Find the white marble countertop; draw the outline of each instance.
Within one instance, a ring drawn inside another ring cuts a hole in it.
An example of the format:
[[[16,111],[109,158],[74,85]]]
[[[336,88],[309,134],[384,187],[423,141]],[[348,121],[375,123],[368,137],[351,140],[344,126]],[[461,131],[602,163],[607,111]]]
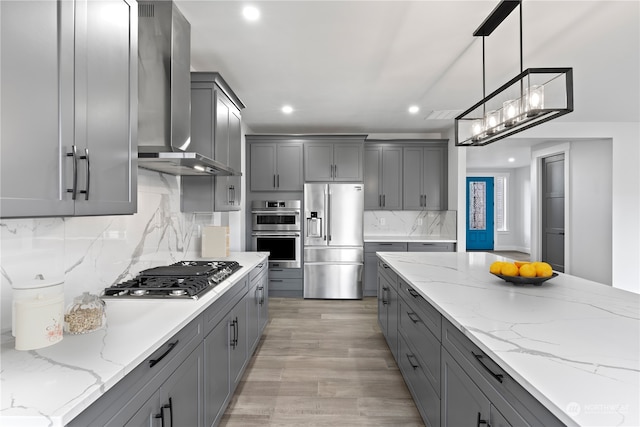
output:
[[[10,333],[4,334],[1,351],[1,392],[0,425],[13,427],[36,426],[61,427],[73,419],[186,325],[267,257],[268,253],[260,252],[231,253],[227,259],[238,261],[243,268],[197,300],[187,299],[106,300],[107,328],[84,335],[65,335],[61,342],[50,347],[31,351],[16,351]]]
[[[408,235],[364,235],[364,243],[387,242],[396,242],[419,243],[456,243],[458,240],[445,237],[438,236],[416,235],[406,236]]]
[[[563,422],[569,425],[600,426],[640,426],[640,295],[561,273],[540,286],[514,286],[489,273],[488,268],[492,261],[505,259],[488,253],[416,253],[378,252],[379,256],[401,277],[415,287],[417,291],[519,383]]]

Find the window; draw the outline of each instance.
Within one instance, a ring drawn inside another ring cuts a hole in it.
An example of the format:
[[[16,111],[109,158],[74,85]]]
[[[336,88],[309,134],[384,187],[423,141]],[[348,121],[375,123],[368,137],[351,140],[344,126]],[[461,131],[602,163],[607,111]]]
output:
[[[496,231],[508,231],[507,214],[507,176],[497,176],[494,183],[495,211]]]

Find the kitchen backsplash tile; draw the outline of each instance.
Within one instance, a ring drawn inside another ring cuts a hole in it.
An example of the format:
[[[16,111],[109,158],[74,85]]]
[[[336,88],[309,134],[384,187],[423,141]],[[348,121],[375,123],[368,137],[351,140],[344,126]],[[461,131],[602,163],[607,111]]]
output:
[[[444,239],[456,239],[456,211],[388,211],[365,211],[364,216],[364,232],[365,236],[369,235],[382,236],[404,236],[419,237],[423,236],[434,237],[438,237]]]
[[[135,215],[55,218],[5,219],[0,221],[0,331],[11,330],[11,304],[14,287],[37,287],[64,281],[65,297],[66,304],[85,291],[99,294],[105,287],[133,277],[143,269],[200,256],[201,227],[205,225],[227,225],[228,219],[222,213],[209,213],[189,214],[180,212],[180,198],[179,177],[139,169],[138,182],[138,211]]]

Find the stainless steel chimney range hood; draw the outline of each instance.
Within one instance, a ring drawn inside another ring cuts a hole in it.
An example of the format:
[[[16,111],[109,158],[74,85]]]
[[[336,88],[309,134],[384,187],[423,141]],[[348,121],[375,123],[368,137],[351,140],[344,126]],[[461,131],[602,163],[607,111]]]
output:
[[[242,175],[238,171],[201,153],[189,151],[191,118],[190,43],[190,25],[173,2],[160,0],[138,0],[139,14],[139,110],[138,133],[138,167],[146,169],[176,175],[190,175],[219,176]]]

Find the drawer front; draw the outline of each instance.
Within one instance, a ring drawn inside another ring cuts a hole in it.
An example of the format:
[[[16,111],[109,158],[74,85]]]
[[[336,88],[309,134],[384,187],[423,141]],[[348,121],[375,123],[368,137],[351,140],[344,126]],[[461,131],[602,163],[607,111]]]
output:
[[[302,279],[274,279],[270,277],[269,280],[269,291],[302,291]]]
[[[439,341],[441,341],[441,330],[442,318],[441,314],[410,285],[406,283],[403,279],[399,279],[398,284],[398,293],[417,314],[421,319],[424,324]]]
[[[434,242],[423,242],[421,243],[416,242],[408,244],[408,252],[454,252],[454,243]]]
[[[440,426],[440,400],[439,396],[429,382],[420,361],[408,346],[403,336],[399,335],[399,341],[398,364],[401,371],[426,426]]]
[[[398,277],[396,273],[382,260],[378,259],[378,273],[385,277],[394,290],[397,291],[397,287]]]
[[[296,268],[298,269],[290,268],[269,268],[269,277],[275,279],[303,279],[303,272],[302,268]]]
[[[394,251],[407,252],[407,243],[403,242],[386,242],[370,243],[364,242],[364,251],[367,252],[396,252]]]
[[[252,283],[260,277],[261,275],[266,273],[268,269],[268,264],[267,260],[260,262],[253,270],[251,270],[249,274],[251,284]]]
[[[441,344],[426,326],[419,313],[414,310],[401,298],[399,298],[399,330],[406,338],[407,342],[414,351],[414,353],[420,361],[424,375],[430,382],[439,395],[440,389],[440,354]]]
[[[488,356],[482,351],[459,330],[445,319],[442,324],[442,345],[460,365],[504,417],[513,425],[529,425],[560,426],[564,425],[545,407],[502,369]]]

